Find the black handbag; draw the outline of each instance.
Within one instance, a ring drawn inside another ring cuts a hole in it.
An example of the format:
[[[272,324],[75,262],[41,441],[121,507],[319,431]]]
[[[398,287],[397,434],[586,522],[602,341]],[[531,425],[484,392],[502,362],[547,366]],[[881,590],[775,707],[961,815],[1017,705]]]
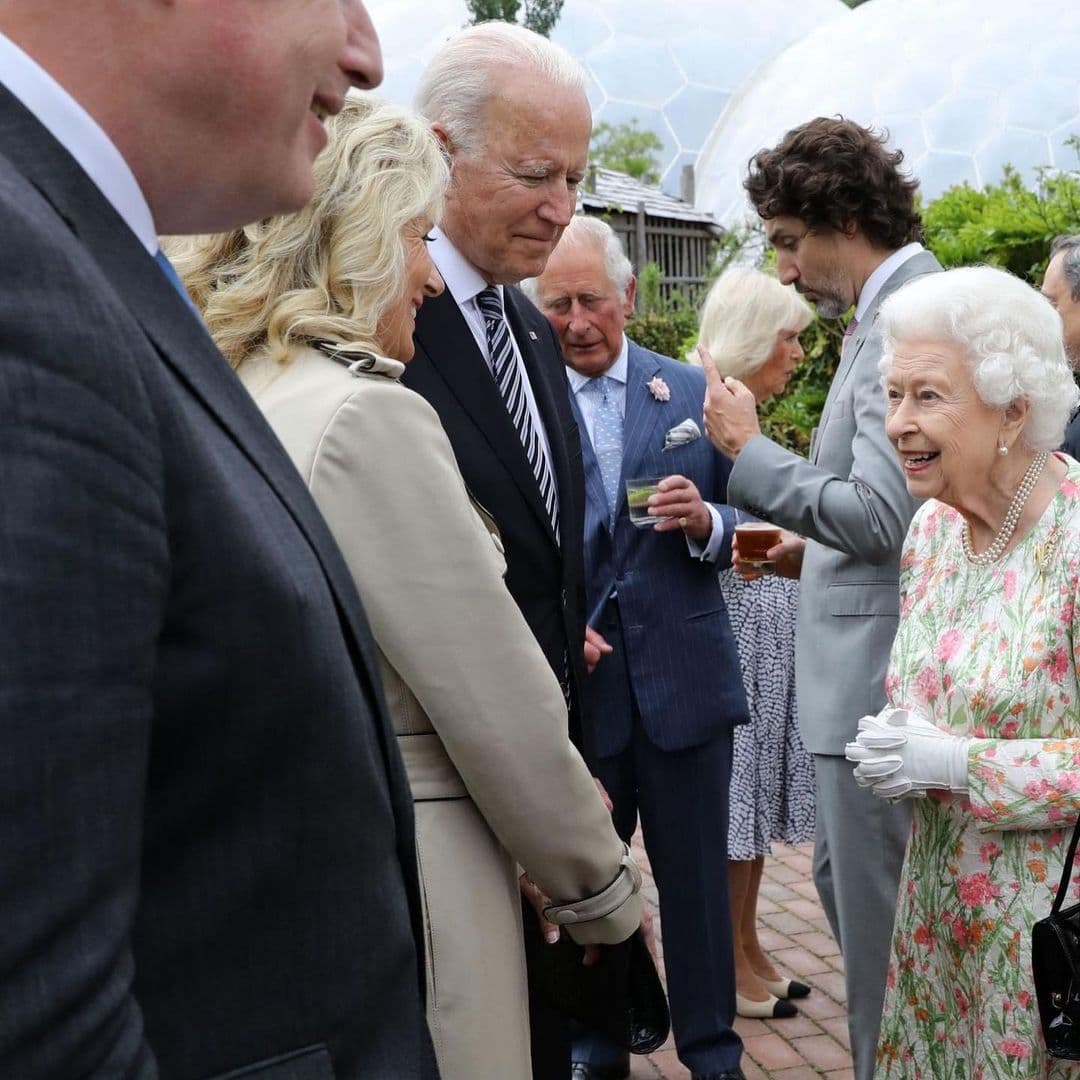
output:
[[[1074,857],[1080,835],[1079,819],[1071,840],[1057,893],[1049,915],[1035,922],[1032,929],[1032,973],[1042,1029],[1048,1053],[1055,1058],[1080,1060],[1080,902],[1062,910],[1072,876]]]
[[[556,944],[542,946],[540,982],[548,998],[564,1015],[591,1030],[603,1033],[617,1045],[635,1054],[649,1054],[660,1048],[666,1040],[670,1029],[668,1004],[659,976],[639,928],[626,942],[602,948],[599,961],[588,968],[582,964],[584,949],[564,935]]]

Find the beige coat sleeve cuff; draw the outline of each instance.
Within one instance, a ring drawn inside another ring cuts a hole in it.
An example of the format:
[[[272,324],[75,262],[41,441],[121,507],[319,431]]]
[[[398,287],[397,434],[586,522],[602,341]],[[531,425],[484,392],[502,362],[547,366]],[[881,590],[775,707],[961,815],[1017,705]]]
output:
[[[545,917],[554,924],[565,927],[573,939],[580,944],[614,944],[626,939],[640,924],[640,913],[642,874],[625,845],[618,875],[607,887],[596,894],[570,903],[554,905],[545,909]]]

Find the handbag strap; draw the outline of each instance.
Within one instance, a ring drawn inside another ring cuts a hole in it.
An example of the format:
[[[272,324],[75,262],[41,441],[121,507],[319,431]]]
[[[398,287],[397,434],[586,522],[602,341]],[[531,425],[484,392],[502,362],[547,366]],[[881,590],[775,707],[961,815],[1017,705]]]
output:
[[[1059,886],[1051,911],[1051,915],[1057,915],[1067,895],[1069,885],[1072,875],[1074,857],[1080,835],[1080,818],[1078,818],[1065,861]]]

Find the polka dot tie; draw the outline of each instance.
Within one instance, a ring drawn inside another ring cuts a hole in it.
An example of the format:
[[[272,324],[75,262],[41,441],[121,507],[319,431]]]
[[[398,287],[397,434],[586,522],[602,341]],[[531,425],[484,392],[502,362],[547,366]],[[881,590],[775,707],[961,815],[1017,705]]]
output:
[[[597,459],[609,508],[609,516],[613,518],[618,502],[618,488],[621,470],[623,446],[623,420],[614,391],[613,379],[605,375],[601,375],[584,384],[581,391],[595,398],[592,429],[592,440],[594,452]]]

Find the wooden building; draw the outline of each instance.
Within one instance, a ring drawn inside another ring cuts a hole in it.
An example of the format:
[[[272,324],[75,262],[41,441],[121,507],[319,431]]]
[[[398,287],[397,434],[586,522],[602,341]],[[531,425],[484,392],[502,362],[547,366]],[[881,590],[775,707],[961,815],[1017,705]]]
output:
[[[692,204],[692,191],[689,199],[680,199],[616,171],[592,165],[579,196],[579,210],[585,214],[604,217],[619,236],[636,273],[648,262],[656,263],[663,273],[661,289],[665,297],[677,291],[693,304],[699,303],[715,255],[717,239],[724,231],[711,214],[697,210]]]

